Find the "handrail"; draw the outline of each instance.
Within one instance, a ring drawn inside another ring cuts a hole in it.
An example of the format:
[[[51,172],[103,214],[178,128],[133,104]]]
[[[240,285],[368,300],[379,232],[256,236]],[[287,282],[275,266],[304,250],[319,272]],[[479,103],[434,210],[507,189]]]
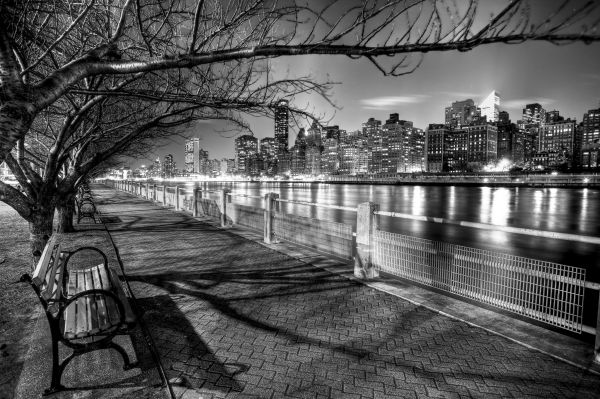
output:
[[[447,224],[480,229],[485,230],[503,231],[504,232],[556,239],[596,244],[600,244],[600,237],[589,236],[567,233],[555,232],[516,227],[489,224],[474,222],[452,220],[443,218],[425,216],[394,212],[380,211],[374,211],[376,215],[401,218],[443,224]]]
[[[257,199],[261,199],[265,198],[263,196],[255,195],[243,194],[239,193],[227,192],[226,195],[231,196],[241,197]]]
[[[353,207],[340,206],[334,205],[323,204],[310,202],[301,201],[289,200],[290,199],[276,198],[275,201],[288,203],[304,205],[320,207],[335,209],[343,210],[348,211],[357,212],[357,208]]]

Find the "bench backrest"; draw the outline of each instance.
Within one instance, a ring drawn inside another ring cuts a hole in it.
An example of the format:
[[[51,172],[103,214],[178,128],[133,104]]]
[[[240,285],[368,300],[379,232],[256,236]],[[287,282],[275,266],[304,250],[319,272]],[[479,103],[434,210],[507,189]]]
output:
[[[32,277],[32,282],[37,288],[38,294],[46,303],[51,300],[59,300],[63,289],[63,280],[62,276],[63,270],[63,264],[65,260],[65,254],[62,253],[60,244],[52,237],[48,242],[34,271]]]

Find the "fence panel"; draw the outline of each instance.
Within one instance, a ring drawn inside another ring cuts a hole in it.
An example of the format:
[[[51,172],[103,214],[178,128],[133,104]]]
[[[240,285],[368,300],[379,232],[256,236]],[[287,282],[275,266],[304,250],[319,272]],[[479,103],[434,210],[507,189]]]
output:
[[[578,332],[582,331],[583,301],[586,273],[585,269],[485,250],[444,243],[377,230],[374,235],[374,262],[376,267],[383,271],[509,311],[571,331]]]
[[[219,218],[221,214],[218,205],[216,201],[208,198],[197,198],[198,213],[199,215],[208,216],[212,217]]]
[[[176,196],[175,187],[167,187],[165,188],[166,192],[166,197],[165,195],[166,204],[164,205],[171,207],[175,207],[176,203]]]
[[[226,212],[227,217],[235,224],[238,224],[262,232],[264,228],[264,211],[262,208],[258,208],[245,205],[236,204],[228,202]]]
[[[287,214],[280,212],[274,212],[273,228],[275,237],[310,247],[347,259],[352,259],[353,250],[352,252],[353,243],[352,226],[340,223],[315,219]]]

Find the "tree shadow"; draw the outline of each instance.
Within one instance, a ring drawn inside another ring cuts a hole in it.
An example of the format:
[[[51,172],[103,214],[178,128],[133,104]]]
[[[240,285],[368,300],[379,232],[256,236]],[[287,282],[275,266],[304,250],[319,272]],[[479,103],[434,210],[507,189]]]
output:
[[[196,331],[184,313],[182,313],[170,295],[161,295],[137,299],[137,303],[144,312],[144,319],[151,328],[154,338],[161,353],[161,357],[167,374],[172,383],[189,388],[197,389],[203,386],[210,385],[210,389],[225,392],[241,392],[244,386],[235,379],[236,375],[248,370],[249,365],[237,362],[223,362],[214,354]]]

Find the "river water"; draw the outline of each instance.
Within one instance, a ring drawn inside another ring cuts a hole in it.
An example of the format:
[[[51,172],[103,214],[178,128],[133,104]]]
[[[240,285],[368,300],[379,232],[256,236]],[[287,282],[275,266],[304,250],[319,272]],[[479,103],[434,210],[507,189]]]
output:
[[[462,221],[474,222],[600,237],[600,190],[588,189],[475,187],[455,186],[373,185],[335,184],[315,183],[311,184],[273,183],[230,183],[229,188],[235,193],[261,196],[269,192],[276,192],[284,199],[353,207],[362,202],[371,201],[379,204],[381,210]],[[469,228],[460,226],[387,217],[380,217],[380,229],[428,239],[511,254],[574,266],[585,267],[588,271],[588,280],[600,282],[600,245],[497,231]],[[356,212],[282,203],[282,210],[288,213],[356,225]],[[234,202],[261,207],[263,202],[258,199],[235,197]],[[210,185],[208,189],[222,186]]]

